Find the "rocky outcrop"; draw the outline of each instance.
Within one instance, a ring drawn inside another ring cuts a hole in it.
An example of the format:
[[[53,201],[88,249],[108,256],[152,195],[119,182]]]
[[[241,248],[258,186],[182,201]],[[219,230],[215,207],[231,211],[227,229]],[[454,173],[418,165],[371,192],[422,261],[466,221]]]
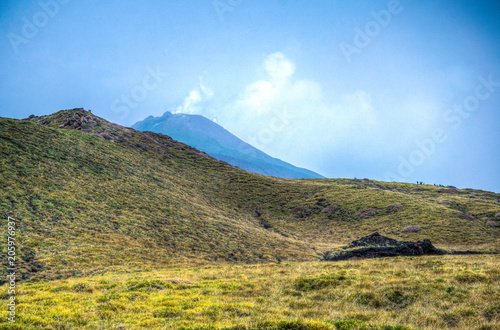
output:
[[[402,205],[398,204],[390,204],[386,206],[386,210],[389,212],[394,212],[403,210],[405,208]]]
[[[329,205],[324,208],[320,213],[323,214],[328,213],[332,213],[336,211],[337,209],[338,211],[339,206],[335,204],[331,204],[333,205]]]
[[[369,209],[364,209],[359,212],[358,212],[356,216],[362,219],[364,218],[368,218],[376,215],[376,209],[374,208],[367,208]]]
[[[59,128],[65,128],[79,130],[83,130],[91,128],[96,125],[96,120],[99,121],[101,120],[97,117],[86,115],[86,113],[82,108],[80,112],[76,112],[71,118],[67,119],[59,125]]]
[[[442,193],[457,194],[458,192],[458,190],[456,188],[452,187],[448,188],[444,188],[440,189],[437,190],[438,193]]]
[[[411,225],[411,226],[406,227],[401,230],[401,232],[406,233],[411,233],[420,231],[423,229],[420,227],[415,225]]]
[[[465,213],[460,213],[459,215],[458,213],[458,218],[471,221],[476,222],[481,222],[476,217],[469,215]]]
[[[384,257],[405,256],[434,255],[445,254],[443,252],[433,246],[430,240],[426,239],[422,241],[413,242],[411,241],[399,241],[381,235],[377,232],[361,238],[352,242],[346,250],[339,253],[329,252],[324,255],[324,260],[334,261],[341,260],[345,260],[356,257],[357,258],[371,258]]]

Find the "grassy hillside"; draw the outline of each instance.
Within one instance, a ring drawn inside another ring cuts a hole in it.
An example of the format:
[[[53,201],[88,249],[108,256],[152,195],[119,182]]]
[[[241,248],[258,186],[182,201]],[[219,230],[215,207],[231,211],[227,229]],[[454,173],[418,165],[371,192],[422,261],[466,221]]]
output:
[[[155,329],[298,330],[399,329],[500,329],[500,256],[481,255],[477,256],[431,256],[356,260],[330,263],[309,262],[301,263],[278,263],[261,265],[207,266],[192,268],[177,268],[123,272],[111,274],[104,272],[87,277],[61,280],[23,283],[19,285],[17,319],[15,324],[1,323],[8,315],[3,309],[0,313],[0,329]]]
[[[110,123],[82,109],[73,109],[27,120],[0,119],[0,213],[16,218],[21,224],[18,231],[21,272],[26,279],[55,279],[110,270],[161,268],[167,265],[202,264],[209,262],[253,263],[275,261],[300,261],[320,259],[325,252],[339,249],[354,239],[376,231],[393,238],[411,240],[429,238],[436,246],[447,249],[499,250],[500,242],[499,194],[475,190],[443,191],[442,187],[350,179],[289,180],[262,176],[229,166],[166,136],[149,132],[144,133]],[[415,224],[424,229],[416,233],[401,233],[402,228]],[[403,210],[388,210],[387,205],[400,204]],[[364,217],[368,208],[373,208],[374,216]],[[2,239],[1,246],[4,251],[6,241]]]

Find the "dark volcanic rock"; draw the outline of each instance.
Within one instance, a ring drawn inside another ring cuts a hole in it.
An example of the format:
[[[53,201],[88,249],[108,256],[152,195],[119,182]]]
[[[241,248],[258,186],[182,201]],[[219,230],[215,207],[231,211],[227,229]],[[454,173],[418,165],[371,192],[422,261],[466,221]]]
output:
[[[398,204],[390,204],[386,206],[386,210],[390,212],[400,211],[404,209],[404,207],[402,205]]]
[[[376,209],[374,208],[367,208],[369,209],[364,209],[357,213],[357,216],[360,218],[368,218],[373,216],[376,215]]]
[[[343,252],[335,254],[331,252],[325,254],[324,259],[330,261],[345,260],[356,257],[361,258],[371,258],[384,257],[405,256],[434,255],[445,254],[433,246],[430,240],[426,239],[422,241],[413,242],[409,241],[399,241],[383,236],[376,232],[351,243],[349,249]]]
[[[330,213],[334,212],[339,208],[338,205],[334,204],[333,204],[331,205],[330,205],[324,208],[320,213],[322,214],[326,213]]]
[[[446,188],[440,189],[437,190],[438,193],[442,193],[457,194],[458,192],[459,191],[455,188],[453,187],[449,187],[451,188],[445,189]]]
[[[414,225],[412,225],[407,227],[406,227],[401,230],[401,232],[406,233],[418,232],[418,231],[422,230],[422,228],[418,226]]]
[[[308,217],[312,214],[311,213],[308,207],[300,206],[296,206],[289,210],[296,218],[303,218]]]
[[[462,219],[471,221],[476,222],[481,222],[477,218],[472,216],[465,213],[462,213],[458,214],[458,217]]]
[[[96,122],[92,116],[86,114],[84,110],[82,109],[80,110],[83,112],[77,112],[70,118],[65,121],[61,124],[60,124],[59,128],[66,128],[78,130],[83,130],[88,129],[95,126]]]
[[[369,235],[361,238],[357,240],[351,242],[349,246],[352,247],[361,247],[365,246],[382,245],[386,246],[387,245],[394,245],[398,243],[398,241],[381,235],[377,232],[374,233]]]
[[[304,207],[300,206],[296,206],[292,208],[291,211],[294,212],[303,212],[307,209]]]

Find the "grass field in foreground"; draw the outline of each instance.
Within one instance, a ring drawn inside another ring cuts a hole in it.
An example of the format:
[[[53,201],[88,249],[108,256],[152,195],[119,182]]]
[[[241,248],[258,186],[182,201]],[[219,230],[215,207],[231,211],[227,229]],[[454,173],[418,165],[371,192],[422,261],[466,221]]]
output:
[[[17,301],[17,319],[15,325],[8,323],[5,309],[1,313],[0,329],[412,329],[416,328],[429,329],[500,329],[500,255],[477,255],[455,256],[433,256],[354,260],[342,262],[277,263],[256,265],[215,265],[202,267],[128,272],[124,269],[85,277],[51,281],[27,282],[18,284]],[[8,298],[4,286],[1,298]]]

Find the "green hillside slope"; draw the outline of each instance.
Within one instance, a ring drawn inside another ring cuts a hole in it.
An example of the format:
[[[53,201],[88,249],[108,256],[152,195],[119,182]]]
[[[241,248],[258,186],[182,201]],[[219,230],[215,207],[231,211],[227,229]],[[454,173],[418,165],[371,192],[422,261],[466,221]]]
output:
[[[438,247],[449,249],[498,250],[500,245],[500,218],[494,216],[500,211],[499,194],[473,190],[445,190],[441,187],[349,179],[327,179],[297,180],[273,178],[247,172],[218,161],[199,151],[163,135],[149,132],[140,132],[110,123],[80,108],[25,120],[0,118],[0,211],[4,218],[10,216],[18,221],[19,264],[24,278],[59,278],[75,275],[100,272],[105,267],[139,269],[189,263],[194,264],[218,261],[247,263],[289,260],[312,260],[320,258],[324,252],[335,250],[356,238],[376,231],[398,239],[413,240],[428,238]],[[415,233],[401,233],[402,228],[411,225],[419,226],[424,229]],[[402,205],[402,210],[386,207],[393,204]],[[6,250],[6,240],[2,240],[1,247]]]

